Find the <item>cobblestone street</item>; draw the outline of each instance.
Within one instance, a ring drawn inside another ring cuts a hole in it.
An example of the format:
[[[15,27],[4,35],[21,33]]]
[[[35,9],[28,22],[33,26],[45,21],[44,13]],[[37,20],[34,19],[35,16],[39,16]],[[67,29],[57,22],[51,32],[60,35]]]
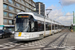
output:
[[[63,50],[71,49],[71,50],[75,48],[75,37],[74,39],[75,35],[74,33],[69,31],[70,30],[64,30],[60,32],[50,36],[44,38],[40,40],[30,41],[29,41],[24,42],[26,41],[22,42],[12,41],[14,42],[8,41],[10,42],[0,44],[0,50],[32,50],[30,49],[35,50],[51,50],[49,49],[53,50],[51,49],[56,50],[56,49],[60,50],[65,49]],[[11,37],[11,39],[12,39],[12,38]],[[2,40],[2,39],[1,38],[1,40]]]

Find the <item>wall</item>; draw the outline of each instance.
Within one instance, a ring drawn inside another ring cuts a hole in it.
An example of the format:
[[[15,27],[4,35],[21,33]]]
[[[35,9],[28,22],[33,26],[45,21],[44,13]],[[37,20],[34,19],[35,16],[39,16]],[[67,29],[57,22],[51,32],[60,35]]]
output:
[[[3,0],[0,0],[0,25],[3,25]]]

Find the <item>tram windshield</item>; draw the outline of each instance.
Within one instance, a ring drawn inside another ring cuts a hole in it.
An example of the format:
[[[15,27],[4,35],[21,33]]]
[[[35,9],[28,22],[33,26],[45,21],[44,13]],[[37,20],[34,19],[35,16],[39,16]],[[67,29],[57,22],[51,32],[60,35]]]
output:
[[[26,32],[29,26],[29,19],[27,17],[29,16],[25,15],[18,15],[16,19],[15,30],[15,31],[20,32]]]

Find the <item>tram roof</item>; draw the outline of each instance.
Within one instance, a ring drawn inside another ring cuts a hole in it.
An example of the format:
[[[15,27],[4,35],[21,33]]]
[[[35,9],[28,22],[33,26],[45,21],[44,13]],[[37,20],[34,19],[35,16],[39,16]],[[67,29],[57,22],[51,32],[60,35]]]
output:
[[[40,15],[35,12],[21,12],[16,15],[21,14],[28,14],[32,15],[34,19],[41,21],[44,21],[44,17],[47,17],[45,16]],[[59,24],[47,18],[45,18],[45,21],[49,23],[58,24],[59,26]]]

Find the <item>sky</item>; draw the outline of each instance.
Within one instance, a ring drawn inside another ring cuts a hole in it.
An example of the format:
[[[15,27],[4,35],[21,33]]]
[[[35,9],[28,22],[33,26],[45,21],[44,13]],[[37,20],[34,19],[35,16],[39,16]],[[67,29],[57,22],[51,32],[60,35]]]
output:
[[[36,2],[43,2],[45,5],[45,9],[52,9],[52,10],[49,14],[49,18],[54,20],[62,24],[63,25],[69,26],[70,25],[73,23],[73,11],[75,11],[75,0],[33,0]],[[48,12],[49,11],[46,11],[46,15]]]

